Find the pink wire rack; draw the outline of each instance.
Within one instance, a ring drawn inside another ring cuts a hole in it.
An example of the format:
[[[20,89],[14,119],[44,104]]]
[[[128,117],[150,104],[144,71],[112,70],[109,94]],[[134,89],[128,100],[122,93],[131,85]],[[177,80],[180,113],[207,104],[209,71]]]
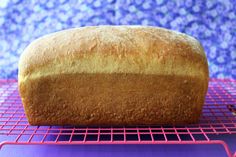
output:
[[[233,154],[230,150],[226,142],[221,140],[215,140],[210,138],[211,135],[236,134],[236,80],[224,79],[211,79],[203,110],[203,113],[199,123],[185,126],[141,126],[119,127],[82,127],[60,126],[30,126],[26,118],[17,88],[17,80],[0,80],[0,136],[2,136],[5,141],[0,141],[0,149],[3,145],[10,144],[20,145],[37,144],[114,144],[221,144],[224,148],[228,156],[236,156],[236,153]]]

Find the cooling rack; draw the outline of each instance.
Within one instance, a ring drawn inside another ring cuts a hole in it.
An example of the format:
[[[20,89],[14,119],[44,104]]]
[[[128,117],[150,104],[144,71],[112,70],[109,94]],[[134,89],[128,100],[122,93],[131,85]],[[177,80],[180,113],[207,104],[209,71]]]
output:
[[[39,144],[99,144],[219,144],[223,146],[228,156],[233,156],[233,154],[230,150],[226,142],[221,140],[215,140],[209,137],[212,135],[236,134],[236,80],[224,79],[210,79],[209,87],[204,106],[202,115],[199,123],[185,126],[140,126],[118,127],[94,127],[48,126],[30,126],[27,121],[22,105],[17,88],[17,80],[0,80],[0,135],[4,141],[0,141],[0,148],[4,145],[11,144],[20,145]]]

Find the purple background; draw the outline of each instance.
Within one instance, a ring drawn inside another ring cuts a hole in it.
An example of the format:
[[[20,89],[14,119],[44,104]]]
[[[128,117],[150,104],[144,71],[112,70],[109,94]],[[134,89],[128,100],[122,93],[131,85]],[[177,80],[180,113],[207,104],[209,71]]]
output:
[[[1,0],[0,7],[0,78],[17,78],[19,56],[27,45],[35,39],[45,34],[69,28],[82,26],[95,25],[147,25],[164,27],[189,34],[200,40],[206,51],[210,67],[210,76],[220,78],[236,78],[236,0],[173,0],[171,1],[163,0],[82,0],[78,1],[74,0],[39,0]]]

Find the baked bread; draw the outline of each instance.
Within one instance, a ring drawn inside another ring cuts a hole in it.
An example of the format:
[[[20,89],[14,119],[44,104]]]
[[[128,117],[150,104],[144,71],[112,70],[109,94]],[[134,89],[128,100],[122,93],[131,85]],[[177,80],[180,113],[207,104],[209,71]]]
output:
[[[25,50],[21,56],[19,63],[19,90],[28,120],[31,125],[141,125],[157,125],[162,124],[173,125],[195,123],[199,120],[208,86],[208,66],[206,56],[202,47],[198,41],[192,37],[184,34],[157,27],[135,26],[92,26],[66,30],[46,35],[32,42]]]

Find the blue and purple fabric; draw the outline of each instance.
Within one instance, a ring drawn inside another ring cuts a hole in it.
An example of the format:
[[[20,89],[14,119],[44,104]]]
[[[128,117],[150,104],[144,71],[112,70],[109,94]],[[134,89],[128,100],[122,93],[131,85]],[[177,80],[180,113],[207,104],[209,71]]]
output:
[[[19,56],[27,45],[35,39],[45,34],[69,28],[82,26],[95,25],[147,25],[164,27],[189,34],[200,40],[207,54],[210,70],[210,76],[217,78],[232,78],[236,79],[236,0],[174,0],[170,1],[160,0],[74,0],[31,0],[1,0],[0,5],[0,78],[17,78],[17,68]]]

